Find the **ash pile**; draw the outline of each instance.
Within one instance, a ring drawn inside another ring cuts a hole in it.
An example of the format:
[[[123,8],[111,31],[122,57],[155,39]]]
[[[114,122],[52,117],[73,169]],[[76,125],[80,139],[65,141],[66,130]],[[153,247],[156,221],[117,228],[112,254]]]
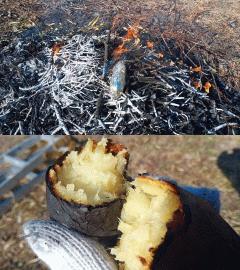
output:
[[[226,85],[211,67],[202,57],[192,53],[190,49],[178,48],[173,39],[166,39],[160,32],[158,36],[152,36],[144,29],[137,25],[131,25],[116,31],[108,31],[98,35],[79,33],[64,40],[46,41],[36,34],[28,38],[21,37],[11,44],[3,48],[0,53],[0,133],[5,134],[240,134],[240,92]]]

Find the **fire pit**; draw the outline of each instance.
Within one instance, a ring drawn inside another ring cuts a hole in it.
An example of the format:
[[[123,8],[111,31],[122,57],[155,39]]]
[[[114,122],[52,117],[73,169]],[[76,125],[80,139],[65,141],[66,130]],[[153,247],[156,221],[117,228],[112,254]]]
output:
[[[4,134],[177,134],[239,134],[240,116],[240,93],[225,84],[208,62],[201,55],[193,54],[189,48],[179,47],[173,38],[169,39],[161,31],[157,36],[153,35],[139,23],[116,26],[114,20],[109,27],[96,32],[86,30],[59,38],[40,35],[36,28],[27,31],[14,41],[0,51],[0,101],[0,132]],[[99,17],[85,23],[89,27],[95,27]]]

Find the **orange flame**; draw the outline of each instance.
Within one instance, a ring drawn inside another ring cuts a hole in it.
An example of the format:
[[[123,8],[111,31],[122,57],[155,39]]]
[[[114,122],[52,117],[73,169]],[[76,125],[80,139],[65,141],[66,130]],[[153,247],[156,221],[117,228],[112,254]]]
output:
[[[148,41],[147,42],[147,48],[149,49],[153,49],[154,47],[154,42]]]
[[[135,40],[133,39],[137,40],[139,36],[139,26],[137,25],[133,25],[135,26],[129,26],[128,30],[127,28],[127,32],[122,38],[122,42],[113,52],[113,56],[115,59],[119,59],[123,54],[129,51],[126,47],[125,44],[130,41]]]
[[[164,58],[164,54],[160,52],[159,54],[158,52],[158,57],[160,58]]]
[[[212,85],[210,82],[206,82],[203,87],[206,93],[209,93],[210,91],[210,87],[211,89]]]
[[[127,32],[123,38],[123,41],[129,41],[133,39],[137,39],[139,35],[139,28],[136,26],[130,26],[127,31]]]
[[[129,50],[126,48],[124,43],[120,44],[113,52],[113,56],[115,59],[119,59],[121,56],[123,54]]]
[[[61,45],[59,43],[55,43],[52,48],[52,52],[54,56],[58,54],[59,53],[61,49]]]

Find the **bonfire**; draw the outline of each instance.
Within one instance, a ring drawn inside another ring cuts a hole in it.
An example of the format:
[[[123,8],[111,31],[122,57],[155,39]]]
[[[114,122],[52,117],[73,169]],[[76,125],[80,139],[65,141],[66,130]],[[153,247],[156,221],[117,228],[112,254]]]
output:
[[[226,85],[207,61],[202,57],[191,52],[191,49],[178,46],[173,38],[168,38],[162,32],[157,36],[152,35],[139,22],[119,28],[112,27],[96,34],[91,32],[81,32],[61,40],[54,40],[50,45],[47,40],[35,38],[33,34],[30,39],[20,38],[3,49],[1,53],[1,72],[6,76],[1,80],[0,91],[0,132],[4,134],[238,134],[240,121],[240,96],[239,92]],[[13,67],[13,56],[20,59],[17,66]],[[95,25],[96,21],[89,24]]]

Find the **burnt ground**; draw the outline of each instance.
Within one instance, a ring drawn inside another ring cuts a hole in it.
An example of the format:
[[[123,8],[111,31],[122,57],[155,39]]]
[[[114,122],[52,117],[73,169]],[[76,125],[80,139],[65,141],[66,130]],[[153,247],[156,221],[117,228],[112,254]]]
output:
[[[14,3],[2,1],[0,6],[3,10],[1,18],[1,44],[2,50],[0,54],[2,64],[0,69],[1,83],[0,87],[2,98],[0,132],[4,134],[78,134],[223,134],[239,134],[240,119],[239,70],[239,11],[238,13],[239,1],[159,1],[129,1],[127,5],[125,1],[71,1],[28,2]],[[81,96],[87,95],[71,84],[59,89],[67,95],[59,98],[51,94],[52,87],[39,85],[44,79],[40,74],[46,72],[49,66],[57,70],[48,80],[58,78],[58,83],[62,84],[62,70],[61,61],[65,60],[62,55],[67,46],[70,57],[75,58],[75,48],[69,45],[78,33],[98,37],[98,43],[94,45],[100,59],[95,64],[94,76],[99,80],[91,88],[87,98]],[[128,69],[127,93],[116,101],[105,90],[101,100],[100,92],[108,87],[109,82],[99,82],[104,64],[104,48],[103,44],[106,40],[106,29],[111,29],[111,39],[108,45],[110,53],[117,47],[128,26],[138,24],[141,28],[139,48],[130,51],[130,57],[126,54]],[[51,56],[52,50],[57,43],[60,48],[59,64],[52,63]],[[198,74],[192,74],[192,68],[200,66],[203,70]],[[210,93],[205,93],[204,86],[210,82]],[[147,46],[149,40],[154,43],[152,49]],[[74,97],[68,98],[74,91]],[[168,84],[171,88],[165,89]],[[179,77],[176,81],[177,73]]]
[[[51,0],[47,1],[25,0],[19,2],[10,0],[0,0],[0,38],[1,46],[5,45],[17,35],[24,30],[42,24],[49,29],[53,30],[64,28],[69,35],[74,28],[74,33],[78,27],[82,27],[82,22],[88,18],[93,18],[99,15],[106,22],[107,18],[116,15],[119,23],[127,19],[133,23],[140,19],[151,30],[158,30],[159,24],[168,34],[177,35],[180,42],[188,42],[192,50],[203,49],[203,53],[210,58],[216,57],[212,63],[215,67],[220,75],[224,77],[235,86],[239,89],[240,65],[239,55],[240,15],[239,16],[240,5],[239,1],[221,0],[215,0],[211,1],[203,0],[192,1],[182,0],[173,0],[169,1],[163,0],[158,1],[152,0],[143,2],[138,0],[131,1],[113,0],[102,0],[97,2],[89,0],[60,0],[62,1]]]
[[[240,182],[239,178],[240,148],[240,137],[182,136],[113,136],[114,141],[122,143],[126,145],[131,153],[129,167],[129,175],[135,176],[139,173],[148,172],[157,175],[164,175],[178,180],[178,184],[190,185],[202,187],[217,188],[221,193],[221,215],[240,235]],[[34,256],[28,248],[23,240],[18,237],[21,233],[21,225],[26,221],[32,219],[40,219],[47,218],[45,196],[45,189],[44,184],[40,184],[24,199],[18,203],[15,203],[13,208],[0,219],[0,264],[2,270],[13,270],[17,269],[32,270],[36,269],[41,270],[46,269],[41,263],[36,261]],[[5,151],[19,141],[24,138],[20,136],[10,137],[0,137],[0,151]]]

